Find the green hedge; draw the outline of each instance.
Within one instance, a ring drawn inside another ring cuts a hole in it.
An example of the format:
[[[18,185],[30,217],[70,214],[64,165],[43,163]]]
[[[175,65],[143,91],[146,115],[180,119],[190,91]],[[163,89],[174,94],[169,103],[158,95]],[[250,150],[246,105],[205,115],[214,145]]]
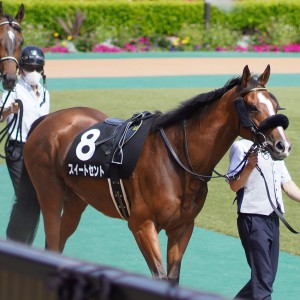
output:
[[[168,1],[164,0],[158,1],[80,1],[38,1],[34,0],[28,1],[24,0],[25,8],[26,8],[25,21],[26,23],[43,25],[48,30],[61,32],[61,28],[57,23],[57,15],[64,18],[68,15],[73,16],[76,11],[86,12],[87,17],[83,25],[83,31],[90,31],[99,26],[114,26],[118,28],[127,27],[138,27],[146,36],[153,33],[164,34],[170,34],[175,33],[181,28],[184,23],[189,24],[204,24],[204,1]],[[250,0],[246,1],[237,1],[237,5],[229,12],[223,11],[215,7],[211,6],[211,24],[218,24],[226,26],[236,30],[257,28],[255,29],[264,30],[278,19],[284,18],[286,24],[290,24],[295,26],[300,27],[300,1],[296,0],[274,1],[261,1]],[[21,1],[12,0],[3,4],[5,12],[14,13],[18,7]]]
[[[25,0],[25,18],[22,26],[26,44],[33,43],[44,48],[54,44],[53,33],[58,33],[60,41],[66,39],[67,35],[57,20],[57,16],[66,21],[69,17],[73,23],[75,12],[85,13],[86,18],[80,30],[80,35],[74,42],[80,51],[90,51],[94,44],[111,38],[113,43],[121,47],[132,38],[144,36],[157,39],[162,36],[161,44],[166,43],[164,36],[177,35],[182,39],[190,37],[189,48],[184,50],[191,50],[199,46],[201,50],[213,50],[219,47],[229,47],[236,44],[246,32],[251,34],[253,43],[262,40],[274,45],[282,45],[292,43],[300,43],[300,0],[294,0],[258,0],[236,1],[232,9],[228,11],[212,6],[210,10],[210,29],[206,30],[204,26],[204,1],[168,0],[137,1],[119,0],[110,1],[106,0],[60,0],[45,1],[35,0]],[[3,4],[4,12],[12,14],[16,13],[21,1],[11,0]]]

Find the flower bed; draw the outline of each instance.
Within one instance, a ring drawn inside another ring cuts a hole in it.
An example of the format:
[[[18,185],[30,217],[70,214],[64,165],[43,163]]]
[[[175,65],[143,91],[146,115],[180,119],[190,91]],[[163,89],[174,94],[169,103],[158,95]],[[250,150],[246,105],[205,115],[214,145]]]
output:
[[[109,41],[94,44],[90,52],[108,53],[131,52],[139,52],[162,51],[205,51],[206,49],[198,45],[194,45],[192,48],[188,47],[189,39],[188,37],[182,40],[180,38],[172,36],[173,37],[164,38],[164,44],[159,41],[155,43],[151,43],[149,37],[142,37],[134,39],[129,42],[125,43],[123,47],[116,46]],[[285,45],[271,45],[264,43],[262,44],[258,44],[240,45],[224,47],[217,47],[213,50],[221,52],[227,51],[246,52],[248,51],[255,52],[300,52],[300,44],[296,43],[289,43]],[[77,52],[75,44],[70,41],[64,41],[58,42],[54,45],[55,46],[43,48],[44,52],[59,53],[66,53]]]

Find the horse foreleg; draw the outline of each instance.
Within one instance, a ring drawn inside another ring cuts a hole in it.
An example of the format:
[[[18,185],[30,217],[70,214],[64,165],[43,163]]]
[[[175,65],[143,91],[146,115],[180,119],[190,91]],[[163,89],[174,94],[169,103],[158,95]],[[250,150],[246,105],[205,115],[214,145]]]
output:
[[[194,222],[191,222],[182,226],[178,228],[165,231],[168,237],[167,254],[167,269],[168,279],[175,282],[179,282],[181,262],[185,251],[188,244],[193,231],[194,226]]]
[[[69,190],[67,194],[67,197],[65,201],[64,206],[61,223],[60,236],[60,242],[59,246],[60,252],[63,252],[64,247],[67,240],[75,231],[80,221],[83,212],[87,206],[87,203],[82,200],[78,195],[73,192]]]
[[[138,224],[130,220],[128,225],[134,236],[140,250],[143,255],[152,274],[153,279],[167,279],[167,275],[164,268],[163,263],[158,235],[157,231],[154,224],[150,219],[142,223]]]

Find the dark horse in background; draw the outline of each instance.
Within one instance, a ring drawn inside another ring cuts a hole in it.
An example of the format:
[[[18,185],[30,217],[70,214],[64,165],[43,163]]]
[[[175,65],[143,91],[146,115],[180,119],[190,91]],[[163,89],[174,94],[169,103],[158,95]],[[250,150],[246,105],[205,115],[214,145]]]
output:
[[[184,102],[177,108],[165,113],[157,113],[149,134],[146,139],[136,166],[130,178],[123,181],[131,212],[127,220],[129,226],[154,278],[179,281],[181,261],[193,231],[195,219],[203,207],[208,191],[207,183],[211,176],[215,167],[238,136],[255,141],[268,151],[274,159],[283,159],[288,156],[291,146],[284,130],[287,126],[288,120],[284,115],[276,114],[280,108],[275,96],[268,92],[265,87],[270,75],[270,66],[259,76],[253,76],[245,65],[242,76],[229,81],[225,86],[210,92],[198,95]],[[107,118],[106,114],[91,108],[71,108],[52,113],[36,123],[24,148],[24,174],[29,175],[32,186],[27,184],[19,191],[22,198],[31,187],[36,191],[43,217],[47,248],[51,250],[63,251],[66,241],[74,233],[79,223],[80,217],[88,204],[109,217],[120,218],[111,198],[107,179],[98,179],[86,177],[77,177],[68,175],[66,164],[66,156],[75,137],[86,128]],[[158,235],[161,230],[165,230],[168,239],[167,248],[167,270],[164,268]]]
[[[23,43],[23,39],[19,23],[23,20],[25,11],[24,5],[21,4],[17,13],[15,17],[3,13],[2,1],[0,1],[0,71],[2,82],[3,88],[6,90],[12,90],[16,84],[17,78],[17,72],[21,50]]]

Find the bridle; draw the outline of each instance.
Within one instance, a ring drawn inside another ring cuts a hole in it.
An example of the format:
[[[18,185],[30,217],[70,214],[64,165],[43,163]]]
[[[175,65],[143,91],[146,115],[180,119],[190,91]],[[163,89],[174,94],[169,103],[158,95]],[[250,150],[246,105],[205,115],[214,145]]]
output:
[[[241,125],[245,128],[250,130],[254,138],[255,144],[257,144],[262,150],[268,148],[267,140],[265,136],[262,131],[280,126],[285,130],[289,126],[289,122],[288,118],[284,115],[280,114],[272,115],[267,118],[257,127],[255,123],[252,119],[247,109],[244,98],[249,92],[262,91],[267,91],[267,89],[263,87],[259,87],[257,88],[253,88],[247,91],[235,100],[235,107],[237,112],[239,116],[240,121],[238,127],[238,132]]]
[[[0,23],[0,26],[4,25],[8,25],[7,24],[11,26],[11,27],[15,29],[14,26],[18,27],[20,30],[20,26],[18,22],[12,21],[7,21],[9,20],[5,21],[4,21]],[[15,57],[11,56],[6,56],[1,58],[0,57],[0,62],[2,62],[8,60],[12,60],[16,63],[17,67],[19,66],[19,62],[18,61]]]

